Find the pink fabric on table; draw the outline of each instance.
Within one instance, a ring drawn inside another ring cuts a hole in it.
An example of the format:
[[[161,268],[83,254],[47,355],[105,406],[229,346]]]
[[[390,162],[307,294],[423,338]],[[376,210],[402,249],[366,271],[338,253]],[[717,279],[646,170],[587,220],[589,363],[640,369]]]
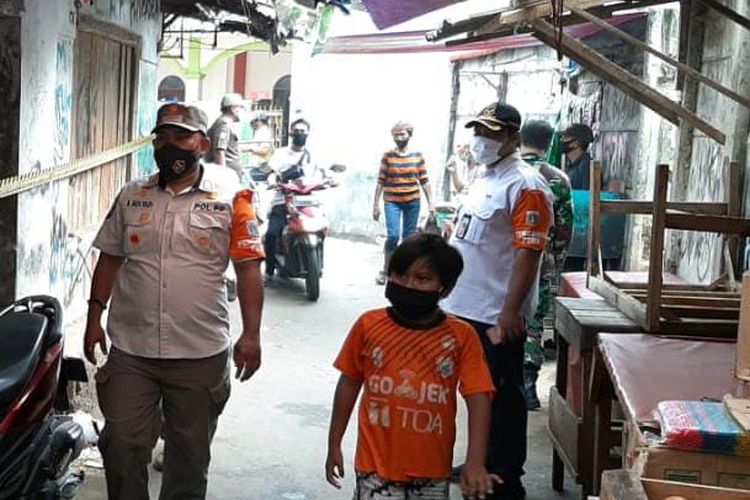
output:
[[[561,274],[558,296],[589,299],[595,299],[604,300],[601,296],[590,290],[586,286],[586,272],[568,272]]]
[[[577,415],[581,416],[583,411],[583,386],[585,385],[581,379],[582,369],[582,359],[579,350],[569,346],[568,355],[568,369],[566,393],[565,397],[571,408]]]
[[[583,404],[583,394],[581,378],[582,370],[582,362],[580,351],[573,346],[569,346],[568,351],[568,364],[567,385],[565,398],[572,410],[579,416],[582,414]],[[568,272],[561,274],[558,296],[599,300],[604,300],[601,296],[586,287],[586,272]]]
[[[640,422],[654,420],[653,416],[659,402],[667,400],[700,400],[705,397],[719,400],[727,393],[733,394],[737,384],[732,374],[732,369],[735,360],[736,342],[730,342],[665,338],[642,334],[615,334],[601,333],[599,337],[599,346],[623,410],[629,419]]]
[[[586,384],[581,380],[582,374],[582,361],[580,352],[571,345],[568,350],[568,373],[567,378],[568,382],[565,397],[571,408],[576,414],[581,415],[583,407],[583,388]],[[600,295],[586,287],[587,272],[567,272],[561,274],[558,296],[598,300],[604,300]],[[615,282],[631,283],[648,283],[648,272],[638,272],[608,271],[607,275]],[[686,284],[683,280],[673,274],[664,273],[664,283],[671,284]]]
[[[590,290],[586,286],[586,272],[569,272],[562,273],[558,295],[567,297],[593,299],[603,299],[600,295]],[[607,276],[615,282],[644,284],[648,283],[648,272],[618,271],[607,271]],[[668,273],[664,273],[663,278],[665,284],[686,284],[686,282],[674,274]]]

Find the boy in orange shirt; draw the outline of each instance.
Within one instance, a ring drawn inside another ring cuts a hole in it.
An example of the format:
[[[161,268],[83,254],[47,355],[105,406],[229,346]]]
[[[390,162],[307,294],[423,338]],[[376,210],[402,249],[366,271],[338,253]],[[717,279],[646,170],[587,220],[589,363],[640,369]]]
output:
[[[364,384],[364,394],[359,407],[358,441],[355,462],[356,480],[355,499],[396,499],[447,500],[455,436],[456,388],[460,390],[466,401],[469,415],[469,442],[466,463],[461,480],[462,491],[468,499],[482,499],[492,492],[494,482],[502,482],[498,476],[488,474],[484,466],[489,432],[491,400],[494,389],[479,339],[470,325],[442,312],[437,302],[451,291],[463,268],[463,260],[458,252],[437,235],[420,234],[405,241],[394,252],[388,264],[388,281],[385,294],[393,306],[364,313],[353,326],[334,365],[342,372],[336,389],[330,426],[326,472],[327,481],[339,489],[344,472],[341,442],[360,390]]]

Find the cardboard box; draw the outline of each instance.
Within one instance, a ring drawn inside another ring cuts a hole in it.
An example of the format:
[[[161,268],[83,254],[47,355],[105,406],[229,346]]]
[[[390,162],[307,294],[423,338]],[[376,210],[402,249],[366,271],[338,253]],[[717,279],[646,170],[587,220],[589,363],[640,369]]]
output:
[[[737,489],[724,488],[716,486],[698,485],[644,478],[639,477],[635,472],[623,470],[611,470],[603,472],[600,500],[659,500],[672,499],[695,500],[750,500],[750,491]]]
[[[642,477],[663,480],[750,490],[750,457],[740,457],[684,451],[666,448],[648,442],[641,428],[629,423],[625,426],[624,439],[625,452],[623,459],[625,467],[639,473]]]

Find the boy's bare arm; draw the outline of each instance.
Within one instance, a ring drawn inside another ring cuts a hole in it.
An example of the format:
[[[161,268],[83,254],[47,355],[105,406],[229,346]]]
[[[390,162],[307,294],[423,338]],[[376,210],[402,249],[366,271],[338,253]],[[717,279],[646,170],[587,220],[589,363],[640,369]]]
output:
[[[328,451],[325,467],[327,481],[337,488],[341,487],[339,480],[344,477],[343,456],[341,450],[341,443],[361,388],[362,382],[342,374],[338,382],[334,398],[333,407],[329,430]]]
[[[468,422],[469,440],[467,452],[466,465],[473,464],[484,466],[487,453],[487,448],[489,437],[491,409],[491,401],[489,393],[476,393],[465,396],[468,412]]]
[[[494,474],[488,474],[485,467],[490,426],[491,404],[490,393],[476,393],[465,396],[468,412],[469,440],[465,465],[461,479],[461,488],[465,497],[471,499],[483,499],[488,494],[492,494],[494,483],[502,483],[501,478]]]
[[[353,408],[355,404],[361,388],[362,382],[351,378],[342,374],[338,382],[334,398],[332,414],[329,431],[329,445],[340,445],[350,419]]]

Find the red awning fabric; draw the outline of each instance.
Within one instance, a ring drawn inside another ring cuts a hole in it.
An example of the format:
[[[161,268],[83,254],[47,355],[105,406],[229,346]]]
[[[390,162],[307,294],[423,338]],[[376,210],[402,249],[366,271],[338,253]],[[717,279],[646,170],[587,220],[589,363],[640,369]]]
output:
[[[364,5],[378,29],[382,30],[452,4],[460,2],[464,0],[363,0]]]
[[[450,59],[454,61],[476,58],[504,50],[542,45],[542,43],[530,34],[512,35],[489,40],[449,46],[445,42],[433,43],[427,41],[425,37],[426,31],[411,31],[407,32],[379,33],[360,35],[333,37],[329,38],[322,49],[316,52],[324,54],[397,54],[431,52],[459,52]],[[578,39],[582,39],[592,36],[602,29],[591,23],[583,23],[566,27],[565,32],[569,35]],[[613,16],[606,21],[615,26],[637,19],[647,17],[647,13],[634,13],[625,15]]]

